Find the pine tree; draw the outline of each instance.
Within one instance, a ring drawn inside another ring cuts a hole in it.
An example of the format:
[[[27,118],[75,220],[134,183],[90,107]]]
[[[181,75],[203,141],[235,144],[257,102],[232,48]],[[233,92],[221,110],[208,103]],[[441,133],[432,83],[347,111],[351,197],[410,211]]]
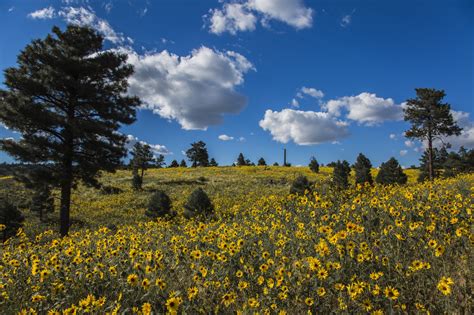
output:
[[[177,160],[174,160],[170,163],[169,168],[175,168],[179,167],[179,162],[178,164]]]
[[[262,156],[258,161],[258,163],[257,161],[258,166],[265,166],[267,165],[266,162]]]
[[[278,162],[274,162],[273,165],[274,166],[279,166],[279,163]]]
[[[132,170],[132,186],[134,190],[141,190],[142,188],[143,181],[141,176],[139,175],[138,170],[138,169],[134,167]]]
[[[392,157],[386,162],[381,164],[379,172],[377,175],[376,180],[377,183],[386,185],[393,184],[405,184],[407,181],[407,175],[403,171],[401,167],[396,159]]]
[[[159,154],[155,159],[154,157],[154,161],[157,168],[162,168],[166,165],[165,160],[165,158],[163,154]]]
[[[213,167],[217,167],[218,165],[218,164],[214,158],[211,158],[210,163],[209,161],[209,166]]]
[[[140,103],[139,98],[126,96],[128,85],[127,79],[133,72],[133,67],[126,63],[127,55],[109,50],[102,51],[103,37],[90,28],[69,25],[63,33],[57,26],[52,29],[53,34],[42,40],[34,40],[19,55],[17,60],[18,66],[5,69],[5,90],[0,90],[0,121],[12,130],[19,132],[22,136],[19,141],[4,139],[0,141],[0,148],[22,162],[42,165],[50,170],[61,190],[60,221],[60,232],[63,236],[68,233],[70,222],[71,189],[79,179],[86,184],[98,187],[97,177],[100,171],[114,171],[120,164],[121,159],[126,153],[125,145],[126,137],[118,132],[120,125],[130,124],[135,120],[136,108]]]
[[[237,166],[246,166],[247,164],[246,160],[243,154],[241,153],[240,153],[237,159]]]
[[[311,185],[307,177],[302,175],[299,175],[293,182],[290,188],[290,194],[303,195],[306,193],[310,193],[311,191]]]
[[[315,173],[319,173],[319,164],[316,159],[315,157],[311,157],[311,159],[309,165],[308,165],[311,171]]]
[[[405,136],[411,139],[417,139],[423,141],[427,141],[428,147],[427,161],[428,165],[428,179],[433,180],[435,176],[434,172],[433,145],[433,141],[437,139],[441,140],[443,136],[460,135],[462,129],[458,126],[454,120],[450,110],[451,106],[447,103],[441,103],[446,94],[443,90],[430,89],[426,88],[416,88],[416,98],[407,100],[407,104],[404,110],[404,120],[409,121],[412,125],[410,129],[405,132]]]
[[[2,227],[0,230],[2,237],[3,243],[9,238],[15,235],[20,227],[22,227],[24,219],[23,215],[21,213],[16,206],[11,203],[6,199],[4,197],[0,197],[0,224]]]
[[[192,163],[192,167],[205,167],[209,166],[209,159],[208,152],[206,146],[206,145],[203,141],[199,141],[191,144],[191,148],[186,151],[186,154],[188,158]]]
[[[433,148],[432,153],[432,162],[433,178],[436,178],[440,176],[443,165],[447,157],[447,152],[445,148],[442,152],[436,148]],[[420,159],[420,162],[418,178],[417,180],[420,182],[424,181],[429,178],[429,151],[427,148],[423,153]]]
[[[178,166],[183,167],[187,167],[187,164],[185,160],[183,159],[180,163],[180,165]]]
[[[148,217],[154,218],[168,216],[175,216],[176,212],[172,210],[172,204],[170,199],[168,195],[164,191],[158,190],[152,196],[148,204],[148,207],[145,213]]]
[[[30,210],[37,213],[39,217],[40,221],[43,221],[44,214],[50,213],[54,212],[54,199],[51,193],[51,187],[46,184],[39,184],[34,188],[32,197]]]
[[[139,170],[140,172],[141,181],[143,182],[144,173],[151,165],[154,160],[153,154],[151,148],[148,144],[144,144],[137,142],[134,146],[131,153],[132,157],[130,163],[133,169]]]
[[[205,191],[200,188],[198,188],[192,192],[184,206],[184,215],[186,218],[190,218],[201,215],[205,215],[206,216],[212,214],[214,210],[214,206]]]
[[[348,181],[348,177],[350,173],[350,167],[348,162],[344,160],[343,162],[342,162],[338,160],[335,164],[334,166],[333,173],[333,182],[336,187],[344,189],[348,187],[349,183]]]
[[[355,177],[355,183],[358,184],[362,184],[367,183],[371,184],[373,183],[373,179],[371,173],[372,164],[371,164],[370,160],[361,153],[360,153],[357,158],[355,165],[354,163]]]

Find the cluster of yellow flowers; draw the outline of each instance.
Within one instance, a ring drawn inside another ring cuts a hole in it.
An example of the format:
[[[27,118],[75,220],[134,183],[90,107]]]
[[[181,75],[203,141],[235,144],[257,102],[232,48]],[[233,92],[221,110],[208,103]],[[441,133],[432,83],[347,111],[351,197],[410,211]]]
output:
[[[304,196],[269,194],[246,203],[235,203],[229,208],[217,206],[217,220],[204,222],[184,219],[180,216],[170,221],[160,219],[148,222],[127,223],[112,229],[106,227],[77,230],[61,240],[51,231],[40,232],[33,240],[22,231],[0,248],[0,309],[6,314],[19,312],[23,314],[130,313],[141,314],[164,313],[217,313],[310,314],[336,312],[382,314],[391,312],[410,313],[463,313],[473,308],[470,281],[472,275],[468,260],[474,243],[472,209],[474,175],[463,176],[429,183],[389,187],[379,186],[355,187],[342,193],[327,189]]]

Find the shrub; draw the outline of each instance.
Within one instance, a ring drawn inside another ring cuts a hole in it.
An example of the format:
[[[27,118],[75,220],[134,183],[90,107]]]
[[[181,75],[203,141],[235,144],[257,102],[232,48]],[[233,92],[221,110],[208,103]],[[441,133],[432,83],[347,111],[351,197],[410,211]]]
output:
[[[371,173],[372,164],[371,164],[370,160],[361,153],[360,153],[357,158],[355,165],[354,163],[355,177],[355,183],[358,184],[363,184],[367,182],[367,183],[371,184],[373,183],[373,179]]]
[[[382,184],[386,185],[393,184],[405,184],[407,181],[407,175],[403,171],[401,167],[396,159],[392,157],[386,162],[381,164],[381,166],[376,178],[376,182]]]
[[[40,185],[35,187],[31,201],[31,205],[30,210],[37,213],[41,222],[43,219],[43,215],[49,213],[54,212],[54,199],[51,195],[51,188],[47,185]]]
[[[112,195],[121,193],[124,191],[118,187],[111,186],[107,185],[103,185],[101,188],[101,193],[105,195]]]
[[[171,200],[167,194],[163,191],[159,190],[154,193],[149,201],[147,209],[145,213],[148,217],[155,218],[159,217],[168,216],[166,215],[173,216],[177,214],[171,210],[172,206]]]
[[[342,162],[338,160],[335,164],[333,171],[333,182],[336,187],[344,189],[348,187],[349,184],[348,179],[351,170],[347,161]]]
[[[308,192],[311,192],[311,185],[306,176],[300,175],[293,182],[290,188],[290,194],[303,195]]]
[[[265,166],[267,165],[265,159],[262,157],[258,160],[257,165],[260,166]]]
[[[25,220],[18,208],[4,198],[0,198],[0,232],[2,235],[3,243],[9,238],[17,233],[18,229],[22,227],[22,222]]]
[[[200,215],[204,215],[206,216],[212,214],[214,210],[214,206],[205,191],[200,188],[198,188],[192,192],[184,206],[184,216],[187,218],[191,218]]]
[[[313,157],[312,157],[308,166],[309,166],[310,170],[315,173],[319,173],[319,164],[315,158]]]

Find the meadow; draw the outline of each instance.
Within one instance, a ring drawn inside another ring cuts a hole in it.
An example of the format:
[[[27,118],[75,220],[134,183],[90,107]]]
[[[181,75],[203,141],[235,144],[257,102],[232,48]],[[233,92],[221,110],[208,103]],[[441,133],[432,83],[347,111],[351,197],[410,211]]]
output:
[[[1,189],[6,193],[15,193],[17,204],[24,209],[26,220],[24,228],[0,248],[0,308],[4,314],[79,314],[88,313],[129,314],[194,313],[293,314],[358,313],[379,314],[401,313],[462,314],[472,311],[472,272],[469,264],[473,246],[472,214],[474,191],[474,174],[462,175],[448,179],[438,179],[434,182],[416,183],[417,170],[406,170],[410,180],[405,186],[353,186],[345,191],[336,191],[330,183],[331,168],[323,167],[317,175],[305,167],[212,167],[155,169],[147,170],[142,192],[131,189],[131,172],[123,170],[103,176],[101,182],[117,191],[97,190],[79,185],[73,194],[71,235],[61,239],[57,233],[57,211],[43,222],[27,210],[29,193],[8,177],[0,178]],[[213,200],[216,215],[213,219],[187,220],[182,215],[182,207],[188,195],[197,187],[203,188]],[[150,194],[159,189],[168,193],[178,214],[175,218],[151,220],[144,215]],[[292,181],[301,173],[313,181],[313,191],[303,197],[288,194]]]

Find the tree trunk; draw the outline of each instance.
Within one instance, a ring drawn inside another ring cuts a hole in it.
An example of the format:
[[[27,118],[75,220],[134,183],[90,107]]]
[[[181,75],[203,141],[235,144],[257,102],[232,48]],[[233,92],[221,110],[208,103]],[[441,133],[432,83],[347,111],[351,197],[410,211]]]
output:
[[[433,162],[433,154],[432,141],[432,137],[433,136],[429,135],[428,140],[428,166],[429,180],[432,181],[433,181],[434,177]]]
[[[141,168],[141,180],[143,184],[144,171],[144,168]]]
[[[67,236],[70,224],[70,208],[71,198],[72,176],[72,159],[68,156],[65,163],[65,171],[63,179],[61,185],[61,194],[60,217],[60,232],[61,236]]]

